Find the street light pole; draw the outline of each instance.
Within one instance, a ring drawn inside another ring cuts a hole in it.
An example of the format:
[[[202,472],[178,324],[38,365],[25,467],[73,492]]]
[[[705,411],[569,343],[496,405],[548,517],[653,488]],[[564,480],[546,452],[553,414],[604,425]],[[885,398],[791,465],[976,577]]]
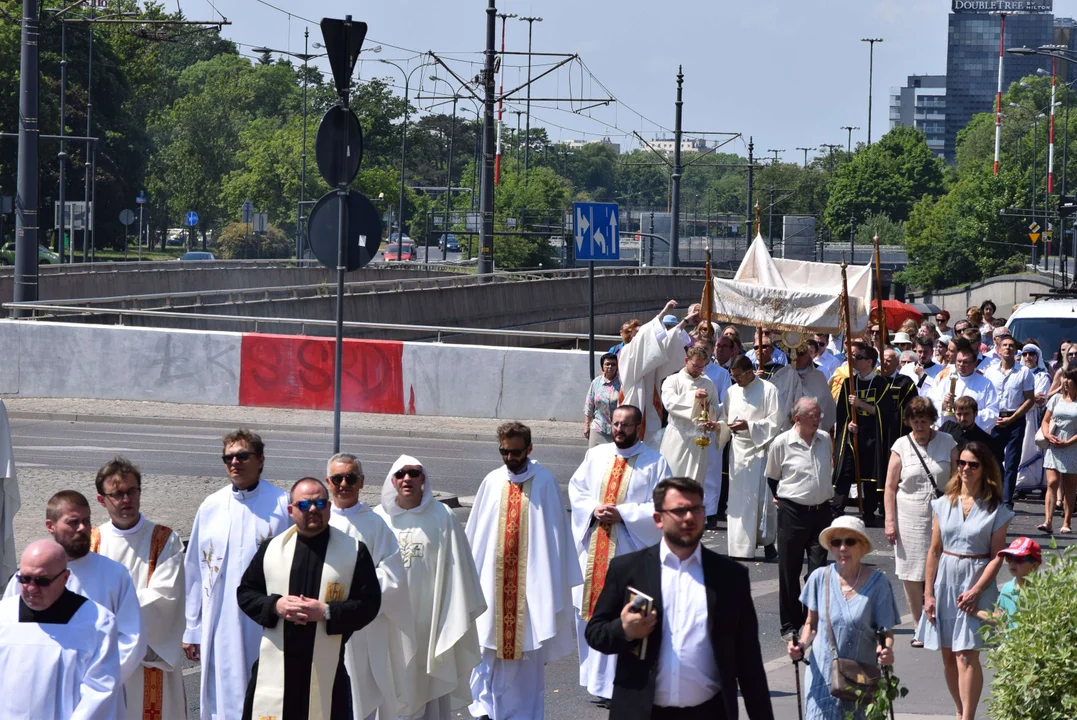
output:
[[[307,116],[308,108],[308,93],[309,27],[305,27],[304,31],[303,84],[303,99],[301,167],[300,201],[297,211],[296,252],[297,265],[302,258],[305,241],[305,234],[303,230],[302,216],[305,205],[305,192],[308,142],[307,138],[308,126]]]
[[[93,156],[96,143],[88,140],[85,144],[85,162],[83,235],[82,258],[83,263],[88,262],[90,227],[91,184],[93,177]],[[91,126],[92,112],[92,89],[94,20],[94,4],[90,2],[90,21],[87,25],[89,36],[89,53],[86,91],[87,95],[86,112],[86,129],[85,134],[88,138],[92,136]]]
[[[38,252],[39,212],[38,186],[40,175],[38,160],[39,132],[39,13],[37,0],[23,0],[23,12],[21,28],[19,106],[15,241],[16,248],[13,301],[18,302],[35,302],[38,298],[39,256]],[[31,311],[15,309],[15,317],[29,316]]]
[[[873,80],[873,56],[874,44],[883,42],[883,38],[862,38],[861,41],[869,43],[869,87],[868,110],[867,139],[867,144],[870,145],[872,141],[872,102]]]
[[[67,72],[66,49],[66,23],[61,22],[61,51],[60,74],[60,136],[58,157],[59,163],[59,185],[58,196],[59,212],[57,250],[61,264],[65,261],[64,255],[65,251],[64,245],[66,205],[66,164],[67,156],[64,142],[66,119],[66,92]],[[69,243],[70,255],[67,262],[73,262],[73,243]]]
[[[532,32],[534,22],[542,22],[542,17],[521,17],[520,21],[527,21],[529,26],[528,35],[528,70],[527,74],[526,125],[526,142],[524,164],[525,180],[528,173],[529,167],[530,137],[531,83],[532,59]]]
[[[673,165],[671,177],[672,186],[671,193],[671,226],[669,256],[670,267],[677,267],[679,263],[680,207],[680,186],[683,169],[681,162],[682,122],[682,115],[683,101],[682,96],[684,76],[682,66],[678,67],[675,110]]]
[[[482,216],[480,230],[480,254],[478,264],[478,271],[480,275],[493,273],[494,181],[494,81],[495,47],[496,0],[488,0],[484,65],[482,75],[484,100],[483,119],[483,162],[480,209]]]
[[[848,131],[847,152],[847,157],[851,159],[851,133],[855,130],[859,130],[860,128],[856,126],[842,126],[840,129]]]
[[[809,151],[815,149],[813,148],[801,147],[797,147],[796,150],[803,151],[804,155],[803,167],[806,168],[808,163],[807,155]]]

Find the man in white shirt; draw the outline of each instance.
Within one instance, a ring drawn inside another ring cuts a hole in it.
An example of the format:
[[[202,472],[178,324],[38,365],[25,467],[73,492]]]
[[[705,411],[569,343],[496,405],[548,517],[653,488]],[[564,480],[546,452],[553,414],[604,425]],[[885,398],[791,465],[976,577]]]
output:
[[[832,516],[829,502],[834,493],[831,480],[833,448],[830,436],[819,429],[822,415],[818,401],[809,397],[801,397],[793,406],[794,426],[774,439],[768,454],[766,476],[778,505],[778,529],[777,542],[779,577],[779,607],[782,636],[798,631],[806,619],[806,611],[799,599],[801,570],[807,554],[807,576],[826,563],[828,549],[821,546],[818,540],[820,532],[829,526]]]
[[[956,350],[956,358],[953,370],[957,375],[953,393],[950,392],[950,375],[937,381],[931,398],[939,414],[940,419],[947,416],[946,410],[951,408],[957,398],[965,396],[973,397],[977,401],[978,411],[976,423],[983,430],[991,433],[999,413],[998,395],[992,383],[983,375],[977,372],[977,358],[975,350],[963,339],[955,340]]]
[[[598,652],[617,655],[617,668],[609,717],[619,720],[721,720],[738,717],[738,689],[750,720],[772,720],[773,714],[759,645],[757,621],[746,568],[700,545],[704,529],[703,487],[690,478],[669,478],[660,482],[653,492],[654,520],[664,535],[661,543],[614,559],[585,634],[588,644]]]
[[[1011,335],[1005,334],[998,346],[998,362],[992,365],[983,374],[993,386],[999,400],[999,415],[991,432],[992,436],[1004,449],[1002,501],[1012,509],[1025,431],[1025,415],[1033,406],[1035,399],[1035,379],[1032,371],[1017,361],[1017,343]]]
[[[814,363],[823,374],[828,381],[841,362],[835,354],[828,347],[830,336],[825,333],[815,333],[813,341],[809,342],[809,353],[812,354]]]

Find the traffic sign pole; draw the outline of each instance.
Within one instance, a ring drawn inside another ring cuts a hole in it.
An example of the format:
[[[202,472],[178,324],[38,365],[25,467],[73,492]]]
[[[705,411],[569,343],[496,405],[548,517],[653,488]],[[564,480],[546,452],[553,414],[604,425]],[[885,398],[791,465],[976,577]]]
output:
[[[595,363],[595,264],[592,259],[589,263],[589,351],[591,374],[592,378],[596,376]]]

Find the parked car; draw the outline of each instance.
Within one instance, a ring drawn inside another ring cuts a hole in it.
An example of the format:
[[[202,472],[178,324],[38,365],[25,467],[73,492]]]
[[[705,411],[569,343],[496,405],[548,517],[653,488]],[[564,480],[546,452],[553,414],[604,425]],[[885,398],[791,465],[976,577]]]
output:
[[[1039,297],[1020,305],[1011,312],[1006,325],[1014,337],[1023,340],[1034,337],[1040,346],[1044,362],[1051,362],[1063,342],[1071,342],[1077,338],[1077,296],[1070,292],[1060,292],[1051,296]]]
[[[15,248],[16,246],[14,242],[9,242],[0,247],[0,265],[14,265],[15,261]],[[60,258],[58,254],[40,245],[38,247],[38,264],[56,264],[60,262]]]
[[[394,243],[398,242],[399,238],[399,232],[392,232],[389,238],[389,243]],[[410,243],[412,238],[405,232],[403,236],[403,241],[406,243]]]
[[[184,254],[179,260],[182,261],[211,261],[216,259],[213,253],[205,251],[191,251]]]
[[[441,237],[438,245],[439,249],[445,250],[448,252],[460,252],[460,246],[454,234],[450,234],[445,235],[444,233]]]
[[[383,252],[383,261],[389,262],[402,261],[410,261],[414,259],[415,250],[413,245],[405,242],[402,247],[398,244],[390,244],[386,246]]]

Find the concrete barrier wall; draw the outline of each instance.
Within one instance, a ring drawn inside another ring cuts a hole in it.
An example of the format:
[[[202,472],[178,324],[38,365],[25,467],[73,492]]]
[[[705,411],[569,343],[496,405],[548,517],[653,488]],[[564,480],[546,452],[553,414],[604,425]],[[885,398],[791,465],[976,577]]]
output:
[[[942,310],[948,310],[954,320],[964,318],[967,308],[974,305],[978,307],[986,300],[990,299],[997,305],[997,317],[1009,317],[1014,305],[1030,301],[1032,293],[1048,293],[1055,285],[1049,278],[1033,275],[1006,275],[966,286],[925,293],[910,293],[907,297],[909,302],[921,302],[933,304]]]
[[[0,395],[31,397],[72,397],[332,410],[334,341],[311,337],[0,320]],[[581,420],[589,379],[588,354],[582,351],[525,349],[351,339],[344,342],[342,371],[342,406],[346,411],[531,420]]]

